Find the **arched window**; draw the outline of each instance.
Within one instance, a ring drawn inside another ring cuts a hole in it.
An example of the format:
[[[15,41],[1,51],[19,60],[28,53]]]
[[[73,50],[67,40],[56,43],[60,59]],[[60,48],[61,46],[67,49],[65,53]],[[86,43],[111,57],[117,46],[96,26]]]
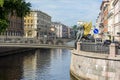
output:
[[[29,37],[32,36],[32,31],[31,30],[27,32],[27,33]]]

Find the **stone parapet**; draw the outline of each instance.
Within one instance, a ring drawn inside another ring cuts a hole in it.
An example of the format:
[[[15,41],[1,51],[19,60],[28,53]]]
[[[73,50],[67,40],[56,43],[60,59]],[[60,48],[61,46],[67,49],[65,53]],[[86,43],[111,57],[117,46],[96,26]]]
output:
[[[109,53],[109,57],[115,57],[116,55],[116,47],[115,43],[111,43]]]
[[[84,80],[120,80],[120,57],[118,54],[117,56],[113,58],[114,57],[110,58],[109,55],[110,54],[103,54],[86,52],[81,51],[79,52],[76,50],[72,50],[71,53],[72,53],[71,58],[71,65],[70,69],[74,76],[75,74],[77,77],[77,78],[81,79],[79,78],[84,78]]]
[[[0,56],[5,56],[18,53],[21,52],[32,50],[34,49],[30,48],[24,48],[12,47],[0,47]]]

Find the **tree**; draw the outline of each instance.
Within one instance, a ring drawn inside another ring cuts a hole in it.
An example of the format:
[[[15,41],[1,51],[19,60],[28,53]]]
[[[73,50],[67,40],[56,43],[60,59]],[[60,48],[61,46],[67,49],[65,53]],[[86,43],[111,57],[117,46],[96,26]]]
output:
[[[72,28],[74,31],[74,36],[76,37],[78,27],[76,26],[78,25],[73,25]]]
[[[4,3],[4,0],[0,0],[0,7],[2,7]]]
[[[5,31],[8,25],[8,21],[6,20],[0,19],[0,33]]]
[[[76,31],[77,29],[77,25],[73,25],[72,28],[72,29]]]
[[[0,32],[1,32],[5,31],[9,24],[8,15],[11,16],[15,13],[17,14],[17,16],[22,18],[23,17],[29,13],[30,11],[31,4],[29,2],[27,3],[26,4],[25,0],[1,0],[0,5]]]

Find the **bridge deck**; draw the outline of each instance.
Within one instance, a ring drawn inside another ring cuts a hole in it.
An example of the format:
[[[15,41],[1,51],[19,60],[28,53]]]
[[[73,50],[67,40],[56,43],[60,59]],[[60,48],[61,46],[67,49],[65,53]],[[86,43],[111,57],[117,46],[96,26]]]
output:
[[[57,45],[43,44],[35,44],[21,43],[0,43],[0,47],[15,47],[28,48],[62,48],[73,49],[74,47],[73,46],[61,45]]]

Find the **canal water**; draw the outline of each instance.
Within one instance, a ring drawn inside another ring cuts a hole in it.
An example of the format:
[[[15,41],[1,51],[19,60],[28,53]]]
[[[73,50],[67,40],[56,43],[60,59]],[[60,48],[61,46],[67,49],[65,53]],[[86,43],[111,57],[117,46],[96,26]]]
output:
[[[19,53],[12,55],[1,57],[0,58],[0,80],[76,80],[74,79],[70,76],[70,63],[71,55],[70,50],[64,49],[36,49],[38,50],[33,50],[25,52]]]

